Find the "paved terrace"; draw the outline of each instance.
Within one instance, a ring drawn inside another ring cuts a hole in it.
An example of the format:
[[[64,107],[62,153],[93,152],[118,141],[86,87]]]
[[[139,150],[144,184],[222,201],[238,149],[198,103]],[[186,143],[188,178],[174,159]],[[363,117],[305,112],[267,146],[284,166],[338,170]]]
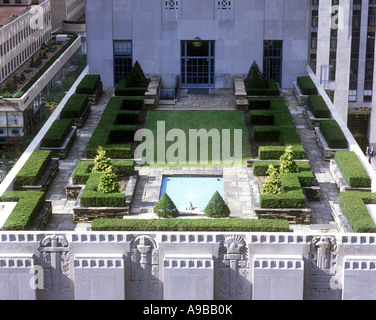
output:
[[[163,174],[195,174],[199,173],[212,174],[223,174],[225,185],[225,197],[230,207],[232,217],[241,218],[256,218],[253,211],[249,181],[251,169],[247,168],[218,168],[184,167],[173,168],[159,167],[137,167],[139,179],[135,194],[135,198],[129,218],[136,218],[141,219],[154,217],[152,210],[159,193],[160,183]],[[302,232],[325,232],[336,233],[337,229],[332,214],[332,204],[336,203],[339,193],[329,171],[329,163],[324,160],[315,140],[314,131],[309,129],[303,114],[303,106],[299,106],[292,90],[284,90],[283,95],[290,110],[298,131],[304,144],[308,158],[311,162],[312,169],[321,187],[321,200],[309,203],[312,210],[311,225],[293,225],[290,229]],[[60,161],[60,170],[47,194],[47,199],[52,200],[53,212],[46,230],[69,231],[83,231],[90,230],[90,223],[73,223],[73,208],[75,201],[66,199],[65,186],[69,181],[78,162],[84,155],[85,148],[97,124],[108,101],[113,94],[113,90],[105,89],[99,101],[93,107],[90,115],[83,128],[79,129],[76,140],[66,159]],[[188,95],[186,91],[182,90],[179,101],[172,105],[160,104],[157,110],[236,110],[235,101],[233,90],[213,90],[210,94],[198,95],[200,94]]]

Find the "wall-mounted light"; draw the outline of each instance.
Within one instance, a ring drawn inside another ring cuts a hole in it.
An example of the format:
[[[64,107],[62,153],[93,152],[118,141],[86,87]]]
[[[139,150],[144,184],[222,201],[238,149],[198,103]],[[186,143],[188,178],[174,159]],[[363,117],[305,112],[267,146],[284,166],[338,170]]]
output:
[[[199,37],[195,37],[193,43],[192,43],[194,47],[198,48],[202,46],[202,42],[200,38]]]

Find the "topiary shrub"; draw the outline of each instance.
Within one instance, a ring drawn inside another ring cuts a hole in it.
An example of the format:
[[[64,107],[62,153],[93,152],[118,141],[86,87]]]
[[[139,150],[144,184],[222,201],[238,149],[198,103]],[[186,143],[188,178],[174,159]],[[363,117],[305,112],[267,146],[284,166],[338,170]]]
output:
[[[99,184],[96,191],[107,194],[110,193],[116,193],[120,192],[117,175],[112,171],[112,167],[107,167],[105,170],[103,175],[101,176]]]
[[[110,158],[106,157],[106,152],[103,148],[102,146],[99,146],[97,150],[97,156],[96,156],[94,161],[94,165],[92,169],[92,173],[98,173],[105,172],[109,167],[112,170]]]
[[[217,217],[215,218],[224,217],[229,217],[230,213],[230,209],[221,196],[217,190],[212,197],[208,204],[204,210],[205,214],[209,217]]]
[[[295,173],[299,172],[299,168],[297,164],[294,160],[294,156],[292,150],[292,146],[287,146],[285,152],[280,158],[280,162],[279,173]]]
[[[154,208],[154,213],[155,213],[161,218],[174,218],[178,216],[179,216],[179,212],[171,199],[167,194],[168,193],[164,193]]]
[[[244,82],[246,87],[257,88],[266,88],[268,87],[268,83],[257,64],[255,60],[252,65]]]
[[[276,168],[271,164],[268,169],[267,171],[268,177],[265,181],[261,189],[261,194],[281,194],[281,181],[279,177],[279,173],[277,168]]]

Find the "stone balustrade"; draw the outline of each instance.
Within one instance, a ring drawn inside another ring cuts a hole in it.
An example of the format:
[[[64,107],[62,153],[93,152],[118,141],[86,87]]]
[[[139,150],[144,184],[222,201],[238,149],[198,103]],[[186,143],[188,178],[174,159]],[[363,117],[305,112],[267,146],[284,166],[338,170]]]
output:
[[[333,235],[329,234],[269,233],[192,233],[156,232],[149,233],[107,232],[65,232],[53,234],[44,231],[14,232],[0,233],[0,299],[121,299],[150,300],[154,299],[193,300],[224,300],[307,299],[376,299],[376,235],[346,233]],[[185,284],[183,290],[176,283]]]

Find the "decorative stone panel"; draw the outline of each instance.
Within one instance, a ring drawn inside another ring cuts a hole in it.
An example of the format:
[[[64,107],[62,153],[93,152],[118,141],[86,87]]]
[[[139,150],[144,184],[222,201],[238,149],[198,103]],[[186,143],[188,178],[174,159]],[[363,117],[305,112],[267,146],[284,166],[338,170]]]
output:
[[[256,255],[253,264],[253,300],[303,300],[304,273],[304,262],[302,256],[264,256]]]
[[[166,255],[164,261],[164,277],[163,281],[164,285],[164,300],[213,300],[214,296],[214,264],[212,255],[188,255]]]

